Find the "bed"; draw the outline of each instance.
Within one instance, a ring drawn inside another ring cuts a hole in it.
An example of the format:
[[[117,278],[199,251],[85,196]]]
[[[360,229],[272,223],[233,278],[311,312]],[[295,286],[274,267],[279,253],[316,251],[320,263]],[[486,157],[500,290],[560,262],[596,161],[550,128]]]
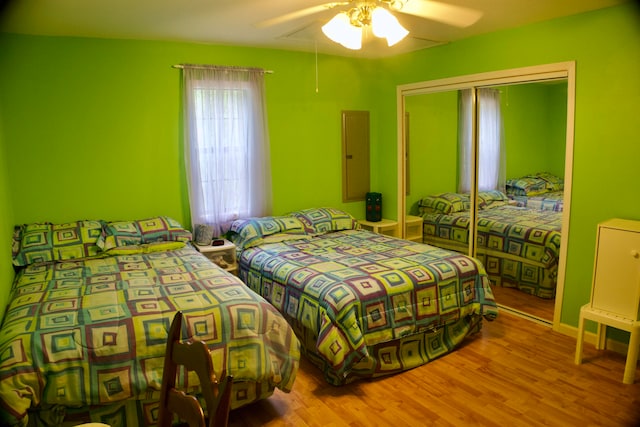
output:
[[[117,426],[154,425],[157,415],[166,340],[171,321],[178,310],[185,315],[183,336],[207,341],[212,352],[213,364],[218,376],[224,370],[234,376],[232,409],[270,396],[277,388],[285,392],[291,391],[299,364],[299,342],[286,321],[273,306],[251,291],[237,278],[214,264],[190,245],[191,233],[170,218],[159,217],[136,221],[82,221],[66,224],[33,224],[16,227],[13,262],[17,270],[0,332],[0,425],[63,426],[92,421]],[[197,377],[189,377],[181,383],[191,390],[198,390]]]
[[[479,192],[478,226],[477,257],[484,266],[493,285],[513,288],[541,298],[550,299],[555,297],[561,238],[562,212],[534,209],[515,205],[505,194],[499,191]],[[463,253],[468,253],[469,233],[469,194],[449,193],[440,193],[423,198],[419,203],[420,213],[423,219],[423,242]]]
[[[360,379],[386,376],[422,365],[459,347],[467,337],[480,330],[484,318],[491,320],[498,314],[488,278],[481,264],[473,259],[457,253],[360,229],[356,220],[346,212],[330,208],[312,208],[277,217],[254,218],[234,221],[231,238],[237,244],[240,278],[251,288],[273,304],[289,322],[301,341],[303,354],[322,371],[326,382],[338,386]]]
[[[507,180],[506,185],[506,193],[516,206],[525,207],[530,209],[545,210],[550,210],[558,212],[563,212],[564,190],[564,179],[547,172],[546,171]]]

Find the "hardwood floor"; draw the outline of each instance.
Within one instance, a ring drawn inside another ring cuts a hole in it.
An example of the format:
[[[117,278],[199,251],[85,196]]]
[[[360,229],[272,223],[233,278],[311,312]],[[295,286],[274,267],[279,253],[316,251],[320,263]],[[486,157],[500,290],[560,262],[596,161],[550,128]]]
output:
[[[485,322],[481,332],[469,338],[461,348],[428,364],[397,375],[335,387],[325,383],[319,371],[303,358],[293,391],[288,394],[277,391],[268,399],[231,411],[229,427],[258,426],[541,426],[611,426],[634,427],[640,425],[640,370],[636,370],[636,382],[631,385],[622,384],[625,356],[607,350],[598,351],[591,345],[585,344],[583,365],[574,365],[575,339],[555,332],[548,327],[503,311],[494,322]]]
[[[497,303],[531,315],[547,321],[553,323],[555,299],[545,299],[530,295],[513,288],[505,288],[498,286],[492,286],[494,297]]]

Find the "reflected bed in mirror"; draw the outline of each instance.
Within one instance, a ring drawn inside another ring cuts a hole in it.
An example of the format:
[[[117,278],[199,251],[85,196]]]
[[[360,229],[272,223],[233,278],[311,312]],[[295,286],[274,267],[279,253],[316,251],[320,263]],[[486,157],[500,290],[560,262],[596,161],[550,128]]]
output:
[[[508,186],[532,175],[537,178],[551,176],[561,181],[570,181],[573,144],[574,63],[560,63],[417,83],[399,87],[398,118],[402,118],[403,129],[399,134],[399,158],[405,159],[405,164],[399,164],[399,205],[405,210],[398,215],[420,215],[424,220],[424,242],[474,256],[483,263],[492,281],[498,303],[504,307],[548,324],[559,320],[566,258],[566,233],[568,229],[569,188],[545,187],[544,191],[516,191]],[[437,212],[424,201],[427,197],[444,194],[466,195],[467,201],[457,201],[455,212]],[[489,132],[481,96],[481,89],[492,96],[493,112],[500,120]],[[491,153],[487,138],[495,138],[500,152]],[[486,199],[486,190],[498,190],[500,197]],[[470,102],[468,109],[476,114],[463,114],[462,102]],[[486,175],[495,175],[495,182],[487,184]],[[466,148],[461,142],[464,134],[470,147]],[[477,120],[480,130],[474,130]],[[411,144],[409,157],[408,140]]]
[[[482,262],[494,287],[514,288],[524,293],[545,299],[554,299],[556,291],[561,238],[562,214],[554,211],[544,211],[515,206],[504,193],[497,191],[479,192],[479,202],[477,230],[476,257]],[[437,197],[429,196],[423,199],[419,210],[424,222],[423,231],[423,241],[428,244],[462,252],[469,246],[469,215],[467,210],[458,211],[435,209],[424,205],[442,207],[447,205],[442,201],[446,200],[442,194]],[[465,200],[466,194],[446,193],[448,200]],[[457,203],[461,208],[465,205],[463,201]]]

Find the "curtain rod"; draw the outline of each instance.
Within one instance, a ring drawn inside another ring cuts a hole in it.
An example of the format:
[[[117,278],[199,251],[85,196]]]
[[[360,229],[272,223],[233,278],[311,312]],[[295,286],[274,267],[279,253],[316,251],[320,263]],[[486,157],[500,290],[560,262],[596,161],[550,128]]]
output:
[[[273,70],[266,70],[258,68],[247,68],[227,66],[205,65],[180,64],[176,64],[172,66],[172,68],[185,69],[183,68],[204,69],[224,70],[235,71],[258,71],[264,74],[273,74]]]

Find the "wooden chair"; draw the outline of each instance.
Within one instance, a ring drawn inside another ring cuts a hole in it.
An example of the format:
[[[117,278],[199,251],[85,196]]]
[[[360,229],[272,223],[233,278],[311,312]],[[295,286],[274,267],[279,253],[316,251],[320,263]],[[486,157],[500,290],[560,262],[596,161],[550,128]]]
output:
[[[222,427],[227,426],[231,400],[231,392],[233,380],[232,376],[225,376],[221,382],[217,381],[213,368],[210,352],[206,344],[201,341],[191,340],[184,342],[180,342],[183,315],[178,311],[172,322],[167,342],[162,382],[158,423],[158,427],[171,427],[175,413],[181,421],[186,421],[189,427]],[[176,374],[180,364],[188,371],[193,371],[197,373],[206,407],[208,417],[205,417],[204,411],[196,397],[176,388]]]

